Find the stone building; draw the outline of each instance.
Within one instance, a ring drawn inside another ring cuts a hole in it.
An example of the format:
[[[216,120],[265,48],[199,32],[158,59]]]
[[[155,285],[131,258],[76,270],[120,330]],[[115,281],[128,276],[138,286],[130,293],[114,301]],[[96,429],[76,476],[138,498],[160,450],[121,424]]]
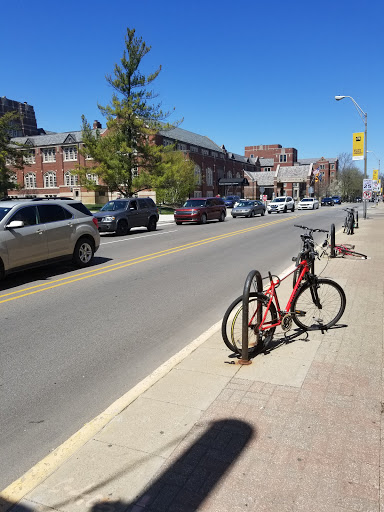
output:
[[[19,137],[37,135],[44,133],[44,130],[37,128],[36,118],[33,106],[27,104],[27,102],[19,102],[14,100],[10,100],[4,96],[0,98],[0,118],[6,113],[16,111],[20,114],[20,125],[12,130],[10,134],[11,137]]]

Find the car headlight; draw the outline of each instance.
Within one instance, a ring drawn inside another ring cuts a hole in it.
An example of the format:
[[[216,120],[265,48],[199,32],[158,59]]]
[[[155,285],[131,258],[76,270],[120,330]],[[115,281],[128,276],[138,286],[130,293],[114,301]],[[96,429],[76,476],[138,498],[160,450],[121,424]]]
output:
[[[111,222],[117,219],[116,218],[115,216],[107,216],[102,219],[105,222]]]

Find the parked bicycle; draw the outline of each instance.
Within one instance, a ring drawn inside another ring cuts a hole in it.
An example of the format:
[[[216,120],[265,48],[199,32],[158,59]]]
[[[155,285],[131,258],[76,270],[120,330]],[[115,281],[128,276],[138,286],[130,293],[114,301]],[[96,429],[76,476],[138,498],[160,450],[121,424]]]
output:
[[[354,251],[355,245],[349,244],[335,244],[333,248],[335,256],[340,256],[344,258],[347,257],[353,259],[367,259],[368,257],[367,255]],[[322,245],[323,250],[319,257],[321,257],[324,255],[330,256],[331,252],[331,246],[328,234]]]
[[[329,231],[327,230],[316,228],[310,228],[305,226],[299,225],[294,225],[294,227],[300,228],[306,231],[304,234],[300,235],[302,242],[302,248],[297,257],[292,259],[296,264],[296,268],[301,261],[303,257],[308,251],[313,252],[315,251],[315,242],[313,238],[313,232],[320,232],[329,233]],[[300,271],[298,267],[293,274],[293,285],[294,287],[298,278]],[[315,260],[313,259],[310,263],[310,273],[314,275],[314,268]]]
[[[343,210],[347,212],[343,227],[343,232],[347,234],[347,235],[351,235],[354,234],[355,220],[355,212],[354,208],[346,208]]]
[[[248,353],[250,354],[267,349],[272,340],[276,327],[281,326],[284,331],[290,330],[293,322],[303,331],[316,330],[325,331],[336,324],[343,314],[346,306],[346,299],[345,294],[341,286],[332,280],[325,278],[320,278],[310,271],[318,254],[309,242],[299,255],[300,260],[294,270],[282,279],[269,273],[265,279],[269,279],[269,287],[261,292],[256,278],[249,279],[248,302],[248,316],[247,320],[248,330]],[[242,354],[243,324],[243,295],[234,300],[225,313],[222,324],[222,334],[223,340],[229,349],[238,354]],[[281,309],[278,298],[277,289],[283,280],[298,270],[299,272],[297,279],[285,308]],[[305,234],[301,236],[303,243],[309,240]],[[256,271],[249,273],[255,275]]]

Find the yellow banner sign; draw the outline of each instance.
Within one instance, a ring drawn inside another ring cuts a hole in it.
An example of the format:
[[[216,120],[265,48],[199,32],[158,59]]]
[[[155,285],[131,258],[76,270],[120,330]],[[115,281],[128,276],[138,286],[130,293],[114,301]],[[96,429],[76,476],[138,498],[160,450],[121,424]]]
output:
[[[377,170],[373,170],[373,174],[372,179],[374,180],[378,180],[378,175],[379,171]]]
[[[363,160],[364,158],[364,134],[365,133],[362,132],[358,133],[354,133],[353,136],[353,146],[352,159],[355,160]]]

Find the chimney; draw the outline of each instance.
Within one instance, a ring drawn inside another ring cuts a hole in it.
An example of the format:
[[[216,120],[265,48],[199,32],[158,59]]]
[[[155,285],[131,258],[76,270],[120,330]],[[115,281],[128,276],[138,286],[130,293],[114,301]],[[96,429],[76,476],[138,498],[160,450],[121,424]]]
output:
[[[101,123],[99,121],[95,120],[93,124],[93,129],[101,129],[102,127]]]

